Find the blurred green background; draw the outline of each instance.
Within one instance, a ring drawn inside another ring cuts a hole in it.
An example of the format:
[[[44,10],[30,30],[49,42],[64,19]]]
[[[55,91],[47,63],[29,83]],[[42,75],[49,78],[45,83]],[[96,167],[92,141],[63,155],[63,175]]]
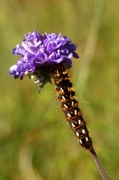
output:
[[[65,120],[60,108],[60,104],[57,99],[53,85],[47,84],[38,95],[38,87],[33,84],[33,82],[26,77],[23,81],[19,80],[14,80],[14,78],[9,76],[9,67],[15,63],[19,57],[12,56],[12,50],[17,43],[21,43],[25,33],[31,32],[35,29],[42,33],[46,32],[50,33],[52,32],[61,33],[69,37],[73,42],[77,44],[77,51],[80,56],[80,60],[73,60],[73,66],[70,72],[79,102],[80,107],[87,122],[88,129],[93,140],[94,145],[99,157],[111,180],[119,180],[119,88],[119,12],[119,1],[105,0],[87,0],[83,1],[79,0],[50,0],[35,0],[31,1],[27,0],[1,0],[0,5],[0,70],[1,74],[0,81],[0,180],[80,180],[101,180],[101,177],[89,153],[80,147],[68,124]]]

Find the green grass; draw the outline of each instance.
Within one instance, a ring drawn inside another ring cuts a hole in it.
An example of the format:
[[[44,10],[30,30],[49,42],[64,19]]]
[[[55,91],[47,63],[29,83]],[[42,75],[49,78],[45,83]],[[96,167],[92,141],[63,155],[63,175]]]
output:
[[[53,1],[48,1],[8,0],[3,0],[0,5],[0,43],[0,70],[1,74],[0,83],[0,180],[65,180],[82,180],[86,179],[91,180],[101,180],[99,173],[89,153],[80,147],[68,124],[65,120],[55,93],[53,85],[48,84],[44,87],[43,91],[38,94],[38,88],[26,77],[23,81],[15,80],[8,75],[9,67],[16,62],[17,58],[12,55],[12,50],[22,39],[25,33],[36,29],[42,33],[47,32],[61,32],[71,38],[78,46],[77,50],[80,56],[80,60],[73,60],[73,66],[70,72],[76,91],[80,106],[82,110],[96,150],[101,161],[111,180],[119,180],[119,173],[118,169],[119,165],[119,113],[119,49],[119,36],[119,17],[118,10],[119,4],[118,0],[113,1],[101,0],[94,5],[94,1],[88,0],[82,2],[77,0]]]

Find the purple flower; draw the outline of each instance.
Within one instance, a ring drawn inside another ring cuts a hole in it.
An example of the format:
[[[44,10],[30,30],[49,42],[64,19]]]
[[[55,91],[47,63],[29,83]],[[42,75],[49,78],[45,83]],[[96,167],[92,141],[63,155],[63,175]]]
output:
[[[49,34],[45,33],[46,34],[40,34],[39,32],[35,31],[34,32],[26,34],[24,39],[23,40],[21,45],[16,45],[16,48],[13,49],[13,54],[16,55],[21,55],[21,57],[17,62],[16,64],[10,67],[10,75],[14,76],[14,78],[18,78],[22,79],[24,75],[31,73],[32,74],[34,73],[36,69],[49,66],[49,65],[58,64],[64,61],[67,68],[70,68],[71,66],[71,59],[72,57],[77,58],[79,57],[77,53],[75,52],[76,48],[76,45],[71,43],[70,39],[65,36],[61,36],[61,34],[57,35],[54,33]]]

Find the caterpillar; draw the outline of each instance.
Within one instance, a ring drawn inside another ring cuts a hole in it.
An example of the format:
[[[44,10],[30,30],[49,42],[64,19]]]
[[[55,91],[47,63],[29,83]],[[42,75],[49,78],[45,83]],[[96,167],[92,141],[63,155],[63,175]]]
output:
[[[81,146],[87,149],[93,148],[92,147],[92,141],[89,135],[88,129],[87,129],[85,120],[83,118],[81,111],[78,106],[78,101],[76,100],[75,93],[73,89],[73,85],[70,80],[70,78],[66,70],[62,68],[57,68],[59,69],[56,69],[52,76],[54,80],[55,86],[55,87],[57,94],[58,100],[59,100],[61,104],[61,108],[65,115],[66,120],[69,122],[71,128],[75,134],[78,139],[79,142]]]

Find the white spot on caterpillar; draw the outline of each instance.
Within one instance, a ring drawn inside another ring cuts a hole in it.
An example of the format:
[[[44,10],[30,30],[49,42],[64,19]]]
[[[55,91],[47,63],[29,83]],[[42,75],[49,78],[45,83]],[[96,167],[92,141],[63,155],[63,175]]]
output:
[[[31,75],[31,79],[33,80],[37,77],[35,75]]]
[[[65,92],[64,91],[61,87],[60,90],[61,92]]]
[[[71,101],[71,104],[74,108],[74,101]]]
[[[67,108],[69,107],[65,104],[62,105],[66,108]]]
[[[70,113],[67,113],[67,116],[70,117],[71,117]]]
[[[85,134],[86,133],[85,129],[82,129],[82,133]]]
[[[79,140],[80,144],[83,144],[81,139]]]
[[[77,115],[77,110],[74,110],[74,115]]]
[[[88,142],[88,137],[87,138],[86,136],[85,141]]]
[[[79,137],[79,132],[76,132],[76,136]]]
[[[81,124],[81,120],[79,118],[78,122],[79,126]]]
[[[36,84],[37,84],[41,81],[38,79],[37,79],[33,82]],[[39,84],[42,85],[42,83]]]
[[[75,127],[75,124],[73,123],[70,124],[72,125],[70,126]]]
[[[61,96],[64,101],[65,99],[65,97],[63,96]]]

